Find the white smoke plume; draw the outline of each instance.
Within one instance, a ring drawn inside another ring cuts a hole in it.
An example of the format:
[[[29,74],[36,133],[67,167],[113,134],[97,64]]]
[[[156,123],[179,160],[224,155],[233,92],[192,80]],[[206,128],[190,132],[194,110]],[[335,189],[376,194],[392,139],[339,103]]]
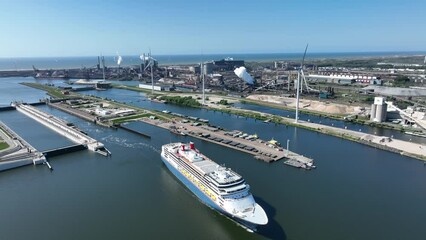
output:
[[[246,81],[246,83],[251,85],[254,84],[254,80],[251,75],[247,72],[245,67],[239,67],[234,70],[234,73],[240,78]]]
[[[118,56],[117,63],[117,65],[121,65],[122,61],[122,57],[120,56]]]

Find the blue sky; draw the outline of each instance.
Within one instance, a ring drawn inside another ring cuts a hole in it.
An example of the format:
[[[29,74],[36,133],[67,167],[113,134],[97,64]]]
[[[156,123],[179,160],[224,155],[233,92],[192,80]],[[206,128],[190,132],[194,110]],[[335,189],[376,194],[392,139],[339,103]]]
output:
[[[426,0],[397,1],[391,0],[327,0],[319,1],[297,0],[266,0],[262,1],[240,0],[182,0],[96,1],[11,0],[0,0],[0,57],[84,56],[91,56],[100,54],[113,55],[118,51],[121,55],[136,55],[151,48],[154,54],[244,53],[301,52],[309,41],[311,52],[408,51],[426,51]]]

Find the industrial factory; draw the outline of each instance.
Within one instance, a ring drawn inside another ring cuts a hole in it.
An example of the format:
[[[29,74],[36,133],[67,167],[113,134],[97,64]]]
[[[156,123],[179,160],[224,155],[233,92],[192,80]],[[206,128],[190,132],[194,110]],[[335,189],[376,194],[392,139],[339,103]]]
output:
[[[92,66],[84,66],[78,69],[39,70],[34,65],[32,74],[37,79],[67,79],[68,84],[83,85],[87,87],[64,89],[74,91],[95,89],[104,90],[112,87],[110,81],[137,81],[136,86],[143,91],[176,92],[203,92],[203,102],[205,93],[244,97],[251,97],[256,100],[271,98],[270,102],[286,102],[272,99],[278,97],[294,99],[300,95],[302,99],[311,101],[301,105],[302,109],[322,112],[330,104],[347,105],[357,107],[364,111],[349,111],[345,110],[326,112],[330,114],[345,114],[350,119],[357,115],[372,122],[381,123],[388,122],[417,127],[423,126],[425,107],[421,103],[426,95],[426,80],[424,64],[400,64],[394,63],[388,64],[378,61],[374,63],[368,62],[363,65],[358,62],[342,61],[337,64],[314,61],[305,62],[285,60],[265,62],[246,62],[240,59],[234,59],[230,57],[205,61],[195,64],[176,64],[162,65],[149,53],[143,54],[123,65],[128,59],[117,54],[114,58],[114,62],[107,65],[104,56],[99,56],[96,63]],[[94,109],[91,113],[103,118],[115,115],[116,111]],[[266,95],[271,97],[252,97],[257,95]],[[338,109],[347,109],[342,106]],[[292,102],[287,106],[293,106]]]

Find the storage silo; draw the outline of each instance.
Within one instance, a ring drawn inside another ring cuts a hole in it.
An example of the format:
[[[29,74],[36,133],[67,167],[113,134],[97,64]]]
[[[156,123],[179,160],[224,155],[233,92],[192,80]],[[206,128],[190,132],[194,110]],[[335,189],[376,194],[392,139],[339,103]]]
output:
[[[200,66],[198,65],[196,66],[190,66],[189,69],[190,71],[197,74],[198,73],[200,73]]]
[[[375,109],[375,114],[373,118],[373,114],[370,118],[372,121],[381,122],[385,121],[386,119],[387,109],[387,105],[384,97],[375,97],[374,101]],[[373,107],[372,109],[372,114],[373,112]]]
[[[213,62],[208,62],[204,63],[204,69],[203,67],[204,73],[204,74],[209,75],[207,74],[212,74],[213,72],[214,65]]]
[[[381,105],[377,105],[376,116],[376,121],[379,122],[384,122],[386,120],[387,108],[387,104],[385,103]]]
[[[377,105],[373,104],[371,106],[370,120],[373,121],[375,120],[376,116],[376,109]]]

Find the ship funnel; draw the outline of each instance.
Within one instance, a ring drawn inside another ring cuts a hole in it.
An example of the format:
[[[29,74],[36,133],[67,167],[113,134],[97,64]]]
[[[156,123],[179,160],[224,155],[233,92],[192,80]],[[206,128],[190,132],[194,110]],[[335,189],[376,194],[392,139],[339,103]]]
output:
[[[194,143],[192,142],[190,142],[190,149],[193,150],[195,149]]]
[[[181,145],[182,151],[185,151],[185,145],[183,144]]]

